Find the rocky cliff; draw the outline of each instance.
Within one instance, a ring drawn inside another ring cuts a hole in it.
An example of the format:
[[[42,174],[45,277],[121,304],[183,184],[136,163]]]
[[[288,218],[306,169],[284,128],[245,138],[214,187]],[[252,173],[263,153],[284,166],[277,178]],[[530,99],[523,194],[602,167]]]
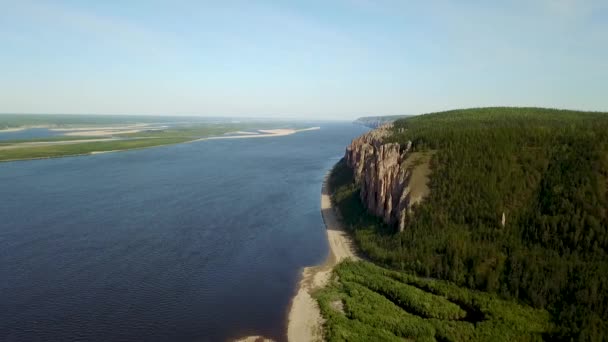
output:
[[[370,213],[383,218],[385,223],[395,226],[401,231],[405,228],[408,216],[414,205],[420,202],[428,193],[427,181],[429,173],[428,162],[430,158],[430,153],[411,153],[411,141],[403,146],[396,143],[384,143],[385,138],[391,134],[392,124],[386,124],[353,140],[346,150],[345,159],[348,166],[353,170],[355,181],[361,188],[360,195],[362,201]]]

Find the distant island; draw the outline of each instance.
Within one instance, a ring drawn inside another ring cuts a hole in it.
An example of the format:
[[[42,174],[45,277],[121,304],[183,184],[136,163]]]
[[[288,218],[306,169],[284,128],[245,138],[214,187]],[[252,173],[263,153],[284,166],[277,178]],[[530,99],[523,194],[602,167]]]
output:
[[[102,115],[61,115],[39,114],[0,114],[0,162],[33,159],[38,159],[85,155],[145,148],[188,142],[204,139],[225,139],[282,136],[292,134],[303,130],[318,129],[274,121],[221,119],[217,118]],[[26,138],[17,133],[29,133]]]
[[[464,341],[603,340],[608,337],[608,217],[608,113],[582,112],[537,108],[478,108],[444,112],[400,119],[355,139],[347,149],[345,157],[332,169],[327,185],[334,208],[342,219],[341,226],[348,231],[366,262],[355,257],[337,265],[327,283],[310,291],[323,317],[317,321],[320,336],[329,341]]]

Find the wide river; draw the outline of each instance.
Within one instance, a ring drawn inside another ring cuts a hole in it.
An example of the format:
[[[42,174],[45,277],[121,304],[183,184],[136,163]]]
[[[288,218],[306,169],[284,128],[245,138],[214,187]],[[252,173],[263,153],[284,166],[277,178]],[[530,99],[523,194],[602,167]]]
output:
[[[285,339],[286,315],[302,267],[322,262],[327,254],[327,244],[320,209],[320,191],[323,176],[342,155],[350,140],[366,131],[365,127],[344,123],[312,123],[322,129],[280,137],[207,141],[83,157],[0,163],[0,341],[222,341],[251,334],[262,335],[281,341]]]

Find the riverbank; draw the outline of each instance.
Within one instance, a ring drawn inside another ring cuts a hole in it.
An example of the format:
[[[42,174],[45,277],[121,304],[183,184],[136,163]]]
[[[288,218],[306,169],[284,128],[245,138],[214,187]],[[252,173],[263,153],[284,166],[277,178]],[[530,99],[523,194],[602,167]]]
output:
[[[292,300],[288,314],[287,335],[288,342],[306,342],[323,340],[323,319],[317,302],[313,297],[314,292],[326,286],[336,265],[346,259],[359,260],[354,243],[344,228],[339,216],[331,202],[331,192],[329,181],[333,168],[327,174],[323,180],[320,199],[321,203],[321,212],[326,230],[329,252],[327,257],[323,264],[303,268],[296,293]],[[235,340],[235,342],[272,341],[260,336],[249,336]]]
[[[0,133],[4,133],[15,132],[21,131],[27,128],[25,127],[16,127],[12,128],[6,128],[0,129]]]
[[[332,270],[337,264],[346,259],[358,260],[355,247],[352,241],[343,226],[332,204],[330,195],[329,182],[330,171],[323,181],[321,196],[321,212],[326,227],[329,249],[329,254],[325,262],[321,265],[303,268],[298,290],[292,302],[288,318],[288,341],[302,342],[311,341],[320,341],[323,337],[322,331],[323,319],[316,300],[311,296],[315,291],[325,286],[330,278]]]
[[[46,159],[73,156],[83,156],[148,148],[183,143],[189,143],[208,140],[275,137],[286,136],[300,132],[320,129],[320,126],[302,129],[276,129],[260,130],[256,132],[246,132],[240,131],[240,135],[220,135],[198,138],[185,135],[164,135],[152,136],[130,137],[126,139],[114,138],[103,138],[51,141],[27,141],[0,146],[0,162],[7,162],[23,160]]]
[[[257,132],[241,131],[235,132],[234,131],[235,135],[230,135],[218,136],[203,138],[194,141],[208,140],[231,139],[254,138],[274,137],[291,135],[300,132],[306,131],[317,130],[321,127],[309,127],[311,128],[299,129],[278,129],[258,130]]]

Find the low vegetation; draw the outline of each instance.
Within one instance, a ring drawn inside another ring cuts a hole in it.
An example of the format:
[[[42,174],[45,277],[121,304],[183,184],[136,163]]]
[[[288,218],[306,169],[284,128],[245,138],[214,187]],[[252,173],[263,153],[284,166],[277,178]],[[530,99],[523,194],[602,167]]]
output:
[[[393,134],[387,141],[403,144],[412,140],[414,152],[435,151],[431,160],[430,195],[411,213],[405,230],[400,233],[365,212],[349,169],[340,162],[331,179],[335,201],[360,248],[372,260],[389,269],[410,272],[424,279],[428,277],[449,281],[435,283],[463,293],[476,290],[506,299],[532,306],[541,312],[548,311],[555,329],[542,336],[548,340],[602,341],[608,338],[608,131],[608,114],[529,108],[481,108],[423,115],[395,121]],[[363,287],[420,319],[441,320],[449,316],[433,316],[396,295],[407,290],[393,282],[412,283],[383,273],[382,286],[350,276],[329,291],[342,295]],[[466,337],[471,328],[460,321],[449,321],[452,332],[457,331]],[[507,310],[485,315],[505,324],[513,315]],[[349,316],[353,328],[361,328],[364,322]],[[529,331],[525,321],[520,321],[522,331]],[[460,340],[436,334],[440,340]],[[447,305],[436,304],[445,314]],[[417,289],[429,290],[418,282]],[[327,325],[332,329],[333,317]],[[394,336],[403,336],[391,330]]]
[[[0,130],[10,128],[33,126],[37,126],[68,127],[82,125],[88,126],[93,125],[110,125],[125,124],[148,123],[161,123],[187,120],[189,121],[198,120],[194,117],[181,117],[126,115],[80,115],[58,114],[0,114]]]
[[[159,129],[144,129],[140,132],[130,133],[122,133],[118,129],[115,134],[99,136],[71,136],[65,135],[19,140],[0,140],[0,161],[6,161],[58,157],[88,154],[94,152],[115,151],[158,146],[185,142],[203,138],[222,135],[229,132],[254,129],[262,127],[266,128],[285,127],[285,124],[273,123],[245,122],[247,123],[211,123],[207,124],[193,123],[183,126]],[[79,141],[88,139],[108,139],[93,142]],[[96,126],[89,126],[93,132]]]
[[[122,140],[88,142],[69,144],[62,144],[38,146],[16,148],[0,150],[0,161],[46,158],[88,154],[94,152],[112,151],[151,147],[156,146],[172,144],[184,142],[190,140],[183,138],[161,138],[157,139],[144,139]]]
[[[0,146],[6,146],[24,143],[54,142],[73,141],[77,140],[98,139],[110,139],[109,137],[97,136],[76,136],[58,135],[56,136],[52,136],[35,138],[27,139],[20,139],[0,140]]]
[[[495,295],[462,288],[448,282],[424,278],[379,267],[367,262],[357,262],[347,261],[337,266],[334,272],[334,277],[329,285],[316,294],[323,315],[326,319],[326,337],[328,341],[401,341],[405,340],[428,341],[541,341],[544,334],[553,330],[548,312],[500,299]],[[335,302],[341,302],[340,310],[336,309]]]
[[[236,124],[232,123],[227,123],[225,124],[209,124],[203,125],[197,124],[193,124],[186,127],[181,127],[161,129],[144,130],[135,133],[117,134],[116,137],[137,138],[185,138],[190,140],[213,136],[218,136],[228,132],[260,128],[260,124],[240,123]],[[267,124],[263,127],[273,127],[276,125],[271,124]]]

